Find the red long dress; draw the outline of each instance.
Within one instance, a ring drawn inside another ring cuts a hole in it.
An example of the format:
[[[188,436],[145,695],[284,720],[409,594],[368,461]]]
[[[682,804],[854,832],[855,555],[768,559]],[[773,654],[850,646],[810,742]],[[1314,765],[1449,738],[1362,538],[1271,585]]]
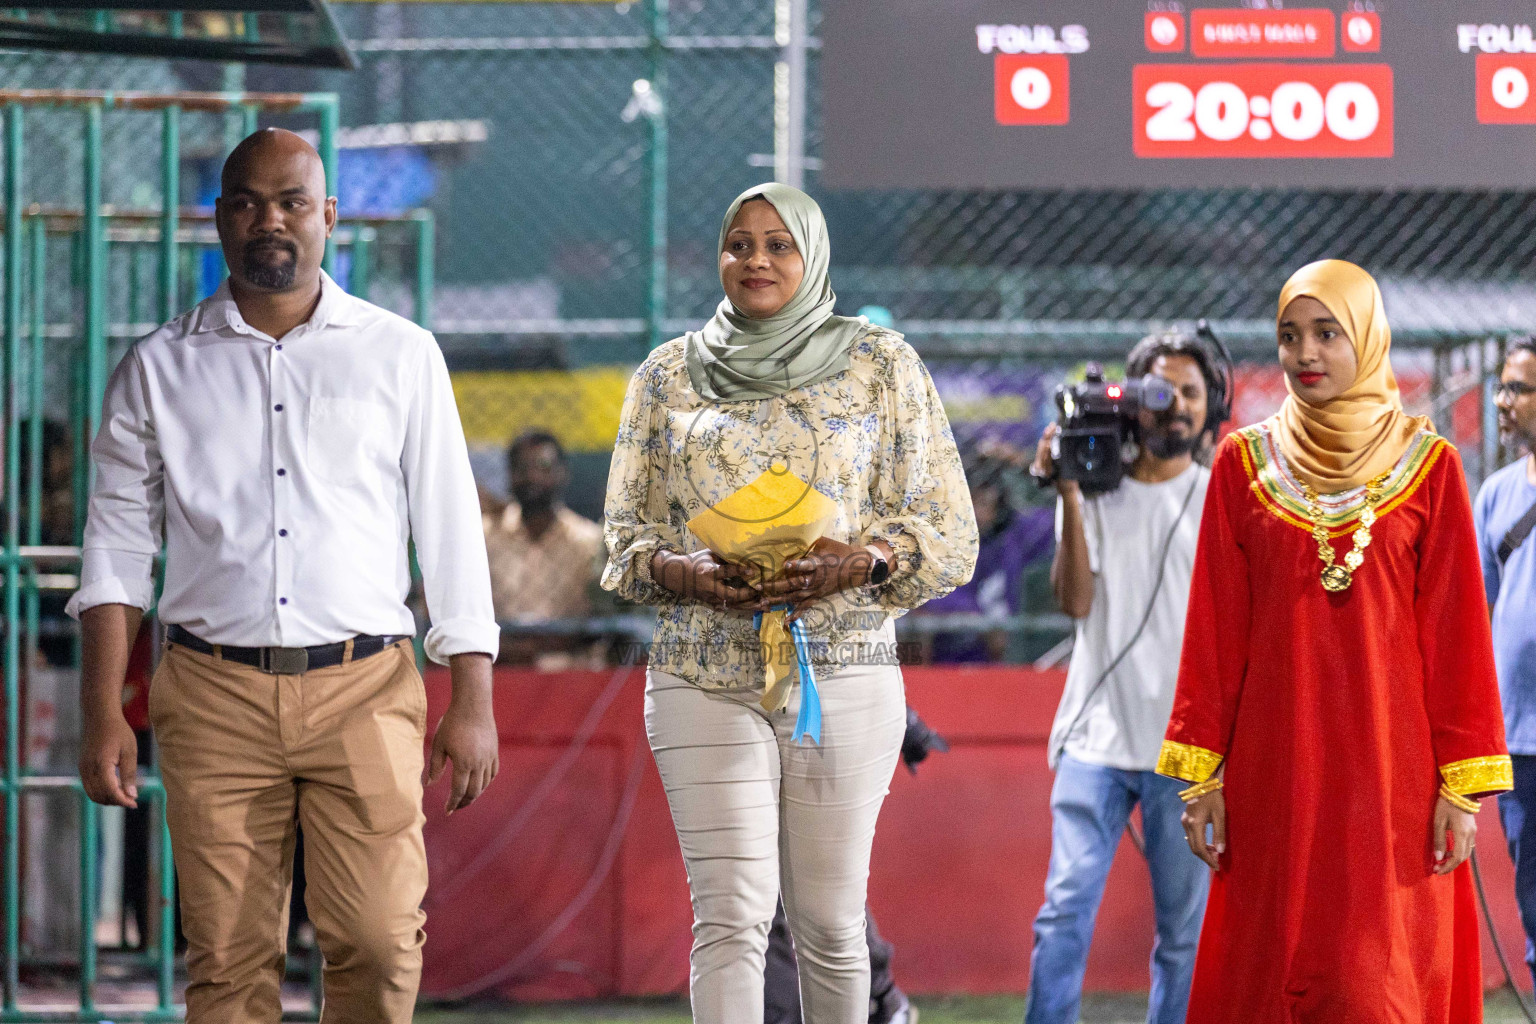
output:
[[[1435,434],[1421,431],[1384,484],[1371,543],[1349,589],[1329,594],[1319,580],[1322,567],[1301,491],[1265,423],[1233,433],[1218,450],[1201,527],[1175,703],[1158,771],[1194,782],[1206,780],[1224,760],[1228,844],[1212,886],[1194,976],[1187,1024],[1475,1024],[1483,1019],[1479,943],[1469,865],[1435,877],[1431,820],[1442,778],[1457,794],[1476,796],[1511,788],[1486,605],[1465,480],[1455,448]],[[1321,498],[1338,564],[1351,548],[1364,488]]]

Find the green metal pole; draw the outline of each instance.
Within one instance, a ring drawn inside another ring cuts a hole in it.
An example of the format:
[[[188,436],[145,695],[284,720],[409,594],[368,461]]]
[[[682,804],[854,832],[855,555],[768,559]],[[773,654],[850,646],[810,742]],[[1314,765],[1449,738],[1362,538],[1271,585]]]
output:
[[[354,227],[351,247],[348,289],[351,294],[360,299],[366,300],[369,296],[371,268],[371,243],[375,230],[362,224]]]
[[[339,192],[338,176],[339,164],[338,136],[339,132],[339,101],[332,95],[324,98],[318,107],[319,121],[319,151],[325,171],[328,196],[337,196]],[[327,273],[334,273],[335,240],[327,240],[322,266]]]
[[[174,318],[179,310],[178,288],[179,252],[176,237],[179,226],[180,178],[180,107],[170,106],[164,110],[162,136],[162,181],[160,317],[162,323]],[[159,919],[157,933],[157,1009],[170,1012],[174,1003],[175,937],[174,931],[175,885],[173,853],[168,823],[168,799],[162,790],[158,799],[161,821],[159,844]]]
[[[29,337],[30,343],[29,374],[29,440],[30,444],[29,475],[28,543],[35,546],[41,543],[42,449],[43,435],[45,362],[44,337],[46,310],[47,264],[46,222],[40,214],[31,220],[31,299]]]
[[[32,545],[43,542],[43,375],[43,327],[48,309],[48,223],[38,214],[28,225],[32,241],[31,276],[32,298],[28,338],[31,345],[28,361],[28,456],[26,470],[28,497],[26,504],[26,541]],[[26,571],[25,613],[26,617],[26,665],[37,665],[37,626],[42,612],[37,590],[37,565],[29,562]],[[11,827],[12,844],[20,839],[20,832]]]
[[[173,988],[175,955],[174,940],[174,920],[175,880],[172,847],[168,823],[168,798],[162,790],[158,800],[161,816],[159,867],[160,895],[158,941],[159,951],[157,977],[158,1008],[167,1010],[173,1006],[174,996]]]
[[[30,343],[28,420],[29,452],[27,471],[29,489],[26,532],[27,544],[41,544],[42,530],[44,384],[45,375],[44,334],[47,276],[46,222],[40,215],[30,221],[31,243],[31,293],[29,339]],[[27,588],[25,594],[26,637],[25,664],[36,664],[40,603],[35,564],[27,565]]]
[[[178,271],[176,235],[179,228],[180,168],[180,107],[168,105],[162,113],[162,208],[160,230],[159,320],[164,323],[175,317],[179,310],[178,293]]]
[[[6,176],[7,182],[4,327],[5,425],[6,438],[4,476],[6,495],[20,495],[21,341],[23,318],[23,267],[25,248],[20,197],[21,184],[22,126],[19,107],[7,110]],[[15,625],[19,620],[19,583],[20,501],[11,499],[6,504],[4,535],[6,566],[4,589],[5,630],[5,673],[19,678],[19,635]]]
[[[648,308],[649,348],[654,349],[664,342],[664,320],[667,306],[668,190],[668,159],[667,56],[664,41],[668,34],[668,0],[648,0],[650,10],[649,43],[651,70],[650,88],[658,107],[649,117],[651,137],[650,164],[650,215],[649,219],[650,271]]]
[[[254,105],[244,105],[242,109],[242,127],[243,137],[247,137],[255,133],[259,127],[259,108]]]
[[[31,300],[29,335],[30,346],[29,367],[29,458],[28,473],[29,497],[27,519],[27,544],[41,545],[42,494],[43,484],[43,439],[45,362],[44,348],[47,272],[46,221],[39,215],[31,221]]]
[[[106,273],[107,253],[102,206],[102,106],[92,103],[86,110],[84,223],[85,294],[85,425],[87,438],[94,437],[98,426],[105,385],[106,341]]]
[[[81,847],[80,852],[80,954],[79,999],[81,1015],[85,1018],[94,1013],[94,988],[96,980],[96,966],[95,920],[98,896],[97,859],[99,808],[81,789],[79,793]]]
[[[145,247],[136,243],[129,243],[126,247],[128,259],[127,276],[127,323],[131,325],[142,323],[144,292],[141,282],[144,268]]]
[[[77,513],[72,529],[74,542],[78,546],[83,540],[83,516],[77,514],[87,507],[89,495],[89,439],[87,435],[87,415],[84,359],[76,357],[68,362],[70,436],[73,452],[71,463],[71,482],[73,506]],[[83,263],[83,235],[79,230],[69,233],[69,282],[72,289],[82,291],[84,287]],[[69,341],[78,341],[72,333]]]
[[[103,111],[99,102],[85,108],[84,197],[85,357],[83,427],[81,458],[85,458],[98,425],[105,384],[106,338],[106,245],[102,207]],[[81,874],[80,999],[82,1015],[94,1012],[94,989],[96,972],[95,911],[97,900],[97,807],[81,792]],[[87,488],[91,469],[86,465]]]
[[[17,501],[12,497],[7,503],[5,600],[7,617],[4,677],[5,701],[5,831],[4,844],[5,900],[3,1010],[14,1011],[19,987],[19,917],[20,889],[18,847],[19,837],[19,660],[16,656],[15,562],[16,546],[12,525],[17,515]],[[5,136],[6,247],[5,264],[5,325],[8,425],[14,418],[15,363],[10,356],[18,350],[21,321],[20,272],[23,249],[21,227],[22,108],[16,104],[7,104],[4,116]],[[6,492],[13,497],[17,494],[13,454],[20,444],[14,426],[7,427]]]
[[[246,72],[244,64],[232,62],[225,64],[222,75],[222,89],[232,101],[236,99],[245,92]],[[240,111],[229,109],[223,113],[224,149],[226,157],[242,139],[243,116]],[[228,276],[229,269],[220,246],[220,280]]]
[[[417,272],[415,302],[415,318],[418,325],[428,330],[432,329],[434,311],[435,267],[435,219],[431,211],[422,210],[416,212],[417,240]]]

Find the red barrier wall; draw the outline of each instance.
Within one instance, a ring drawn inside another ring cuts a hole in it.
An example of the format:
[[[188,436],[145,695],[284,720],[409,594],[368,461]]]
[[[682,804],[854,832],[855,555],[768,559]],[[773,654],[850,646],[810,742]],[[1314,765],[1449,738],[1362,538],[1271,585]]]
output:
[[[691,919],[685,873],[642,724],[643,668],[603,673],[539,673],[498,670],[495,697],[501,744],[501,774],[474,806],[445,819],[446,782],[427,793],[427,847],[431,871],[423,993],[450,998],[492,989],[511,999],[535,1000],[686,992]],[[896,945],[895,967],[900,985],[911,992],[1020,992],[1027,988],[1032,919],[1041,901],[1050,841],[1045,745],[1064,676],[1021,668],[908,668],[908,701],[951,742],[952,752],[928,759],[914,778],[898,767],[876,840],[870,900],[882,930]],[[1153,933],[1147,869],[1128,840],[1121,847],[1101,910],[1086,983],[1089,990],[1144,990]],[[1492,802],[1480,819],[1482,864],[1502,940],[1524,985],[1523,938],[1512,897],[1513,874]],[[433,723],[448,701],[447,673],[435,669],[427,678]],[[1490,987],[1503,982],[1485,935],[1484,970]]]

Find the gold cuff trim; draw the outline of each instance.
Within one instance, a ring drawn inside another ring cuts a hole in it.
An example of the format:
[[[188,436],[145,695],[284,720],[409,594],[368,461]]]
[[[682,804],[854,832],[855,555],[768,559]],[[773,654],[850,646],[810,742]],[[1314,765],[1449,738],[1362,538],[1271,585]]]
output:
[[[1222,764],[1223,756],[1204,748],[1165,740],[1162,745],[1155,770],[1158,774],[1201,784],[1208,780]]]
[[[1460,796],[1474,796],[1513,789],[1512,763],[1508,754],[1461,760],[1440,766],[1440,772],[1448,790]]]

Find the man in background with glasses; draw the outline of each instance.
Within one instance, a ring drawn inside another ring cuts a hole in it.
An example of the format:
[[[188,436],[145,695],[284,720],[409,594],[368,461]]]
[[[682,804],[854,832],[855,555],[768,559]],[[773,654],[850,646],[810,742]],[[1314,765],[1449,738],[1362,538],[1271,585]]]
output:
[[[1516,871],[1516,894],[1527,939],[1526,961],[1536,977],[1536,542],[1528,538],[1536,524],[1536,337],[1524,336],[1513,339],[1495,392],[1501,441],[1524,449],[1527,456],[1489,476],[1478,493],[1474,512],[1483,572],[1491,614],[1496,664],[1503,705],[1507,740],[1514,767],[1514,790],[1499,796],[1500,816]]]

